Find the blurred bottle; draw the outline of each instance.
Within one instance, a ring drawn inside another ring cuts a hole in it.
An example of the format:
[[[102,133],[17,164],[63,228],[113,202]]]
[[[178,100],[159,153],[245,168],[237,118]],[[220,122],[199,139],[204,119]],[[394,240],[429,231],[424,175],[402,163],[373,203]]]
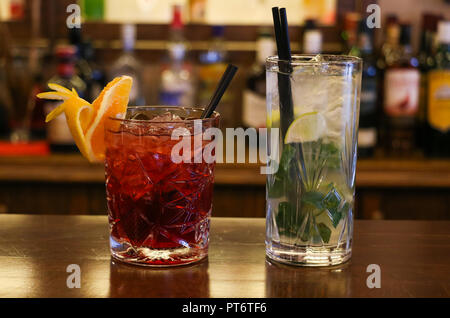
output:
[[[58,46],[56,49],[56,57],[58,62],[57,69],[57,74],[50,79],[48,83],[55,83],[67,88],[70,89],[74,88],[80,97],[85,98],[86,89],[86,85],[82,79],[75,73],[75,57],[76,49],[72,46]],[[52,152],[76,152],[77,148],[72,137],[64,116],[58,116],[47,124],[47,138]],[[47,114],[62,103],[59,101],[46,101],[45,109]]]
[[[192,66],[187,60],[186,56],[187,52],[186,42],[184,36],[184,25],[182,21],[181,11],[181,7],[177,5],[173,9],[173,17],[170,29],[170,38],[168,46],[168,51],[162,67],[159,99],[160,105],[185,106],[194,106],[194,88]]]
[[[344,53],[352,55],[357,56],[359,53],[351,51],[358,48],[358,28],[360,19],[360,14],[356,12],[347,12],[344,17],[344,23],[343,30],[341,36],[344,41]]]
[[[135,57],[134,52],[136,37],[136,26],[133,24],[123,24],[121,31],[123,50],[122,54],[113,65],[110,74],[110,80],[116,77],[124,75],[132,77],[133,83],[129,97],[129,105],[138,106],[145,105],[145,99],[143,91],[142,74],[142,66],[139,60]]]
[[[29,117],[32,99],[30,95],[33,83],[33,75],[29,65],[29,50],[27,49],[15,47],[13,48],[10,63],[7,67],[10,95],[12,99],[12,109],[10,121],[11,129],[10,141],[15,142],[27,142],[30,138],[30,128]]]
[[[246,86],[243,95],[243,105],[242,122],[245,127],[264,128],[267,120],[266,115],[266,77],[265,62],[266,58],[275,54],[275,43],[269,29],[264,29],[260,32],[257,44],[256,60],[252,66],[249,76],[246,81]]]
[[[11,43],[8,30],[6,23],[0,23],[0,139],[8,139],[11,132],[11,122],[13,110],[13,101],[10,88],[9,74],[11,71]],[[2,11],[3,16],[5,19],[5,12]]]
[[[377,62],[379,69],[383,71],[389,66],[398,60],[399,47],[400,27],[398,20],[396,15],[389,15],[386,20],[386,27],[385,40],[382,46],[379,58]]]
[[[37,94],[47,91],[45,83],[44,78],[41,73],[36,73],[34,76],[34,82],[31,90],[30,99],[30,103],[31,103],[29,111],[30,113],[29,115],[31,139],[36,140],[42,140],[46,139],[46,125],[45,121],[46,113],[45,106],[46,108],[46,101],[37,97]]]
[[[427,140],[428,127],[426,117],[428,77],[428,72],[435,67],[434,52],[434,41],[437,28],[437,24],[441,17],[433,14],[426,13],[422,15],[422,29],[420,37],[420,43],[418,55],[420,78],[419,103],[418,120],[418,138],[417,142],[419,147],[423,149],[425,147]]]
[[[418,114],[420,76],[417,59],[412,55],[411,40],[411,26],[408,24],[402,24],[401,29],[399,46],[393,47],[392,51],[386,56],[388,62],[385,69],[384,86],[384,113],[386,117],[386,148],[389,153],[400,156],[409,155],[412,153],[416,145],[416,134]]]
[[[440,21],[438,25],[437,40],[438,44],[438,48],[434,58],[435,64],[435,68],[430,71],[428,75],[428,84],[427,97],[428,102],[427,109],[427,116],[428,130],[427,137],[424,144],[427,154],[433,156],[450,157],[450,21]]]
[[[303,53],[308,54],[318,54],[322,52],[322,32],[317,28],[315,19],[308,19],[305,23],[303,37]]]
[[[220,78],[224,72],[227,66],[226,62],[227,56],[224,40],[224,27],[218,25],[212,27],[212,39],[208,51],[201,53],[199,57],[200,62],[198,68],[198,85],[197,102],[198,106],[203,107],[207,106],[212,96]],[[221,127],[230,127],[234,126],[236,122],[234,116],[233,93],[229,90],[227,90],[224,95],[217,110],[221,113]]]
[[[378,132],[379,140],[383,142],[384,147],[386,143],[383,141],[387,140],[387,133],[388,125],[386,122],[386,117],[384,111],[384,104],[385,72],[388,63],[392,64],[391,60],[395,59],[392,53],[398,51],[400,31],[400,28],[397,16],[394,14],[389,14],[386,18],[385,23],[386,27],[384,29],[385,31],[382,44],[377,58],[378,82],[378,109],[380,110],[378,113],[378,118],[380,123]]]
[[[373,31],[367,27],[365,20],[361,20],[359,24],[357,45],[351,50],[352,55],[361,57],[363,61],[362,82],[360,100],[360,113],[358,137],[358,155],[361,157],[371,157],[374,153],[378,138],[378,133],[377,128],[378,124],[377,117],[377,76],[376,59],[373,50]]]
[[[92,102],[100,93],[106,83],[105,73],[95,61],[95,52],[90,41],[84,41],[82,35],[82,28],[69,29],[69,42],[76,47],[76,71],[78,76],[85,82],[87,87],[86,92],[86,100]]]
[[[10,19],[13,20],[20,20],[24,18],[25,14],[25,0],[10,0]]]
[[[0,59],[0,139],[8,139],[11,131],[11,127],[10,123],[12,110],[12,102],[8,85],[7,78],[7,74],[4,65],[5,60]]]

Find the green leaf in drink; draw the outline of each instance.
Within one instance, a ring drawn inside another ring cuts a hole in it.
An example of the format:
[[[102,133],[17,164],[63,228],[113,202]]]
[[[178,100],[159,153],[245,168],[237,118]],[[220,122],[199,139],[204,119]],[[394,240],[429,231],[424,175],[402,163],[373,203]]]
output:
[[[296,149],[291,145],[285,145],[281,156],[279,165],[278,170],[275,174],[274,181],[272,185],[268,185],[269,193],[268,192],[269,197],[273,198],[277,198],[285,195],[286,191],[286,187],[293,186],[293,180],[290,179],[289,172],[291,166],[292,168],[291,162],[295,157],[296,153]]]
[[[323,202],[325,197],[323,193],[316,191],[307,191],[309,192],[304,192],[301,196],[301,200],[303,204],[311,205],[312,206],[320,211],[322,211],[325,207]]]
[[[291,203],[287,202],[280,202],[278,206],[278,211],[276,217],[275,217],[278,228],[279,234],[292,236],[296,234],[299,224],[296,223],[295,212],[295,207]]]
[[[330,239],[331,235],[331,229],[328,227],[323,223],[318,223],[317,226],[319,233],[324,243],[328,243]]]

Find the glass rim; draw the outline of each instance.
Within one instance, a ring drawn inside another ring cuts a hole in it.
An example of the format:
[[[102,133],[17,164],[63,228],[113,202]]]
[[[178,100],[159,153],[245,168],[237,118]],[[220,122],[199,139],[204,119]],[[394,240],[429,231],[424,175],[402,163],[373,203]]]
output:
[[[359,57],[348,55],[322,54],[320,54],[325,60],[313,62],[309,60],[318,55],[318,54],[293,54],[291,57],[291,61],[280,59],[278,55],[270,56],[266,58],[266,64],[278,64],[278,62],[283,62],[295,66],[321,65],[327,64],[330,65],[339,65],[343,66],[359,64],[363,60]]]
[[[214,111],[211,117],[205,118],[204,119],[200,118],[188,119],[183,120],[161,121],[153,121],[146,119],[137,119],[123,118],[119,118],[108,116],[107,119],[125,123],[142,124],[163,124],[182,123],[186,124],[187,123],[192,123],[197,120],[201,120],[203,122],[208,122],[216,120],[220,117],[220,113]],[[128,106],[126,111],[130,110],[137,109],[135,110],[144,109],[142,110],[149,109],[147,110],[153,109],[157,110],[158,109],[177,110],[183,109],[186,110],[191,110],[202,111],[206,108],[202,107],[195,107],[177,106],[173,106],[157,105],[153,106],[149,105],[143,106]]]

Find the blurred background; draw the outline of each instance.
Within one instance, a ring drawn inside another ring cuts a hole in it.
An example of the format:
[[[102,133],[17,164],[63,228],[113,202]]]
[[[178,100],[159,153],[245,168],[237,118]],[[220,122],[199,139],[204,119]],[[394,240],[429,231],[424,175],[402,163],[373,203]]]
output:
[[[75,88],[84,99],[92,101],[110,79],[119,74],[128,74],[135,80],[130,99],[131,105],[205,105],[228,62],[239,66],[239,71],[218,109],[222,116],[222,127],[265,127],[265,77],[264,58],[275,53],[272,23],[271,6],[287,7],[292,51],[300,53],[350,54],[363,58],[364,64],[361,103],[357,174],[356,219],[450,219],[450,1],[440,0],[370,0],[131,0],[0,0],[0,213],[65,214],[107,214],[103,165],[90,164],[79,154],[62,116],[46,126],[44,118],[57,104],[36,99],[35,94],[46,90],[48,81]],[[265,217],[265,176],[259,173],[259,164],[217,164],[213,216]],[[370,3],[380,7],[380,28],[371,29],[365,24]],[[406,99],[394,108],[389,100],[401,90],[408,91]]]

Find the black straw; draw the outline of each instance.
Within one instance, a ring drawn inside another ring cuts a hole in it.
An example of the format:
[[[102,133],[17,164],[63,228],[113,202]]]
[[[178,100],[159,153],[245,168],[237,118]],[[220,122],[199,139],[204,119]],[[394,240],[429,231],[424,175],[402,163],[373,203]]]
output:
[[[277,46],[279,71],[278,74],[278,85],[280,108],[280,128],[283,139],[288,128],[294,118],[293,109],[293,105],[291,89],[290,74],[292,72],[291,61],[291,55],[289,38],[287,17],[285,8],[280,9],[277,7],[273,7],[272,10],[275,34]]]
[[[235,65],[229,64],[222,77],[212,97],[208,106],[204,110],[200,118],[208,118],[211,116],[218,105],[222,97],[234,76],[238,69]]]

